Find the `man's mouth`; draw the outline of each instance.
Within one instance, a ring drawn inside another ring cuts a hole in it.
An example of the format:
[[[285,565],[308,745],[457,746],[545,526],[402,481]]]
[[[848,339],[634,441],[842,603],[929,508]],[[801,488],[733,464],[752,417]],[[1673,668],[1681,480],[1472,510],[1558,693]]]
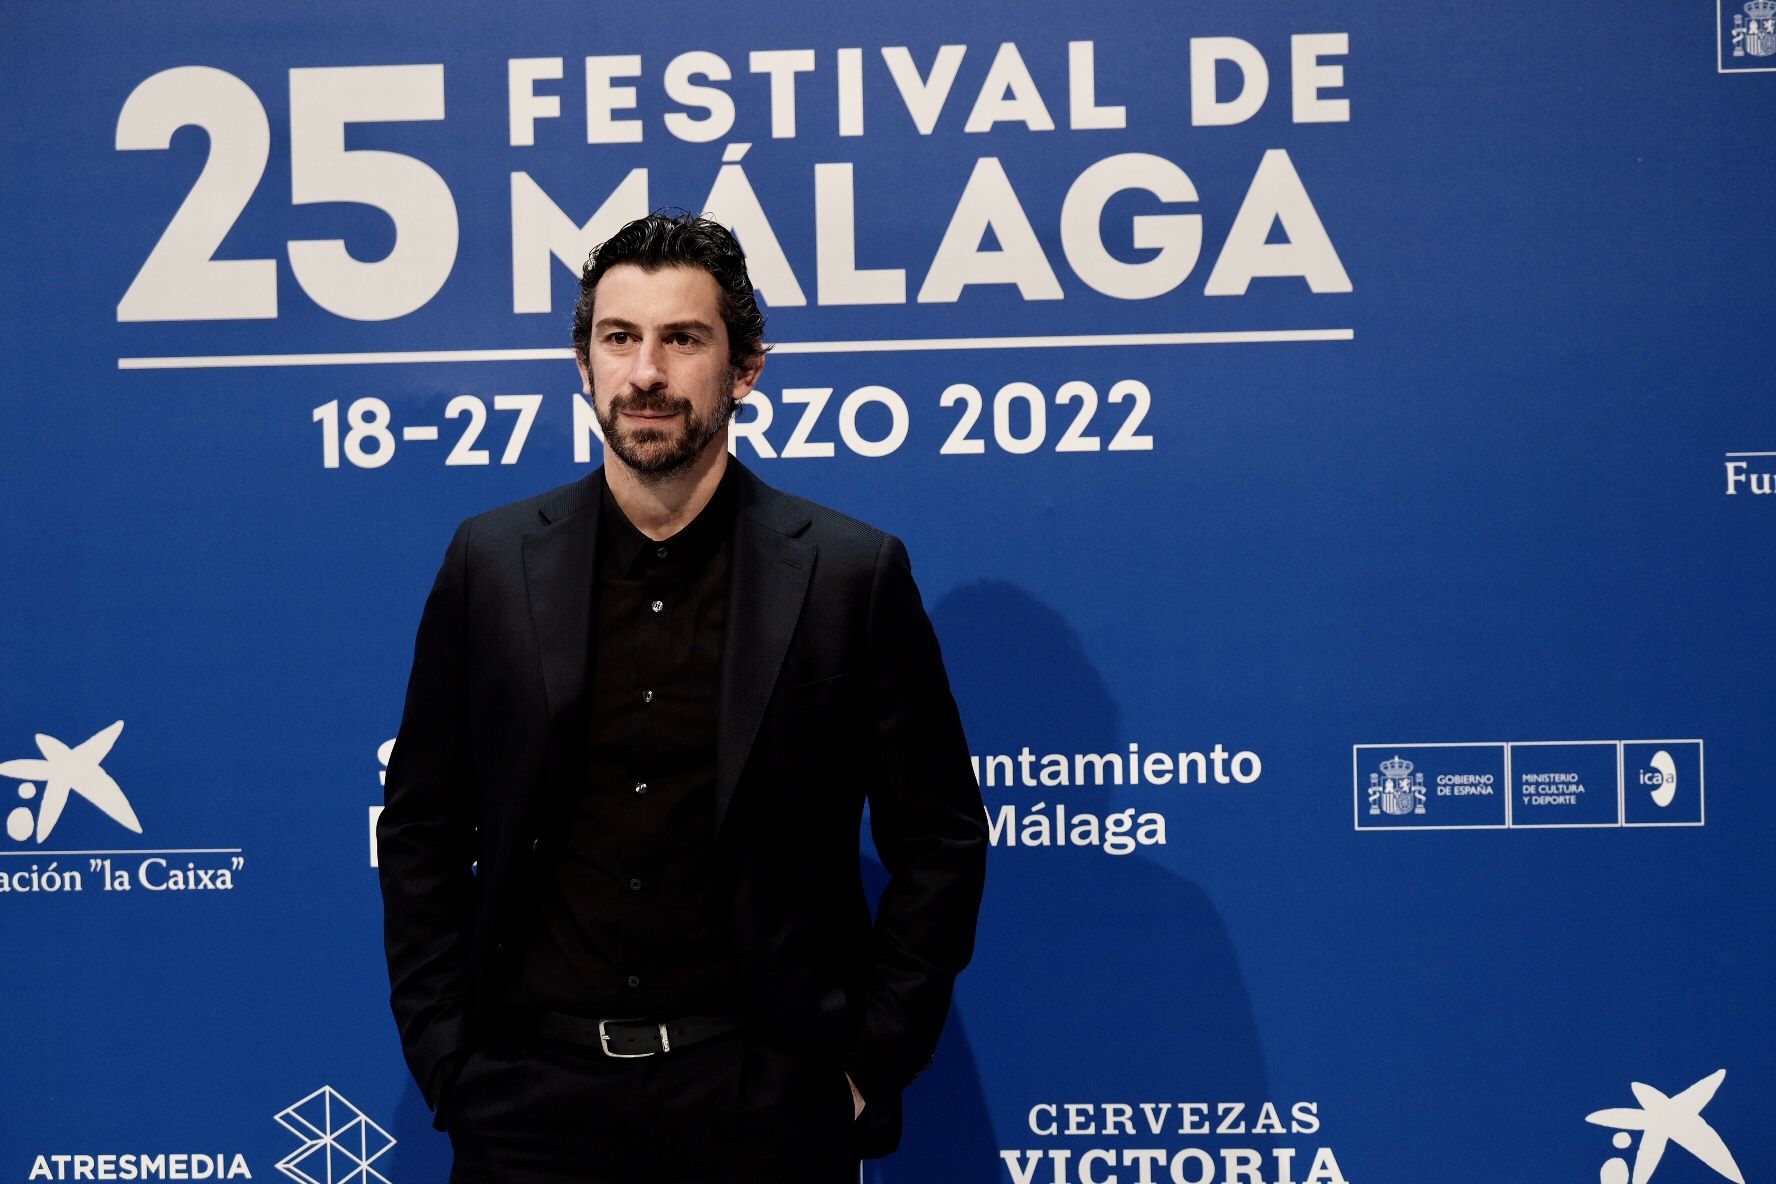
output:
[[[647,422],[657,422],[672,418],[679,414],[679,409],[663,407],[640,407],[620,406],[617,411],[626,418]]]

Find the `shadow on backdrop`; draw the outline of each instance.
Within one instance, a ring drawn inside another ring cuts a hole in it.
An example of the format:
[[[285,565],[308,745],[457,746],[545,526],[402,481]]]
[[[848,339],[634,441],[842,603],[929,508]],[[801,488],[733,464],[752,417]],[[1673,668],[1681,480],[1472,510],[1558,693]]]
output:
[[[443,1182],[449,1178],[452,1160],[448,1137],[432,1128],[432,1114],[415,1084],[407,1080],[398,1101],[389,1132],[397,1143],[372,1167],[397,1184],[412,1184],[423,1181]],[[390,1032],[395,1026],[391,1017]]]
[[[1175,1120],[1159,1136],[1068,1138],[1034,1133],[1031,1108],[1043,1103],[1269,1100],[1264,1058],[1242,974],[1222,919],[1201,887],[1138,854],[1111,855],[1096,847],[998,847],[991,854],[977,950],[933,1066],[906,1092],[906,1135],[899,1153],[864,1170],[870,1184],[958,1184],[1007,1179],[998,1150],[1110,1145],[1177,1146],[1197,1140],[1178,1134]],[[973,753],[1106,753],[1126,749],[1119,705],[1062,615],[1009,582],[981,582],[955,589],[932,612]],[[983,787],[990,814],[1012,801],[1022,810],[1040,802],[1103,815],[1112,807],[1107,787],[1029,788]],[[1152,798],[1174,831],[1189,821],[1165,799]],[[1253,1148],[1272,1141],[1248,1134],[1238,1141]]]

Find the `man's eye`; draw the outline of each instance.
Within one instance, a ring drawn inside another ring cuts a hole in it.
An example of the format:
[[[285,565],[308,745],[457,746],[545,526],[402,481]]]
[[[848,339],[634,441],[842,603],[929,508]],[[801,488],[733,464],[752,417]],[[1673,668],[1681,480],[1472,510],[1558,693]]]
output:
[[[607,342],[614,345],[626,344],[629,337],[628,333],[620,332],[614,332],[607,335]]]

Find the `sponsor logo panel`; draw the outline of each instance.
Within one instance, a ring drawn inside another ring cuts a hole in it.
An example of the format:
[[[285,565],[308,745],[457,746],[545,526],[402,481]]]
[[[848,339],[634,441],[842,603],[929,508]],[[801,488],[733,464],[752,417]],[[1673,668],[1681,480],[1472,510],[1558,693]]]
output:
[[[1717,0],[1717,71],[1723,73],[1776,72],[1776,0],[1751,0],[1744,2]]]
[[[1618,744],[1612,742],[1546,743],[1512,743],[1509,752],[1512,784],[1511,825],[1523,827],[1562,827],[1617,826],[1621,818]]]
[[[1350,1184],[1333,1148],[1326,1143],[1317,1101],[1041,1101],[1028,1110],[1026,1146],[999,1149],[1003,1178],[1014,1184],[1111,1184],[1117,1180],[1157,1184],[1167,1180],[1187,1184]]]
[[[1498,743],[1417,745],[1354,745],[1354,775],[1356,779],[1356,826],[1359,830],[1504,828],[1508,823],[1506,784],[1506,744]]]
[[[1724,496],[1732,497],[1749,496],[1755,499],[1776,494],[1776,451],[1738,451],[1725,453],[1723,458],[1724,480]]]
[[[300,1145],[273,1164],[279,1174],[299,1184],[392,1184],[375,1166],[397,1142],[387,1130],[328,1084],[276,1112],[273,1118],[300,1141]],[[199,1149],[133,1148],[38,1152],[27,1155],[22,1178],[26,1181],[222,1181],[263,1179],[267,1174],[263,1162],[255,1172],[255,1156],[219,1141],[220,1145]]]
[[[1639,1106],[1602,1108],[1587,1115],[1585,1121],[1617,1131],[1612,1137],[1612,1147],[1624,1153],[1634,1147],[1633,1164],[1620,1155],[1607,1159],[1599,1172],[1600,1184],[1648,1184],[1670,1148],[1680,1148],[1733,1184],[1745,1184],[1744,1176],[1723,1138],[1701,1114],[1727,1077],[1724,1067],[1668,1097],[1660,1088],[1636,1081],[1629,1088]]]
[[[1256,751],[1229,748],[1218,742],[1205,750],[1180,750],[1176,745],[1154,747],[1131,741],[1126,748],[1100,752],[1039,752],[1026,745],[1015,752],[976,754],[970,757],[988,815],[990,843],[995,846],[1031,848],[1094,847],[1109,855],[1127,855],[1143,847],[1167,845],[1168,828],[1185,792],[1236,792],[1259,783],[1264,765]],[[1111,792],[1127,794],[1140,804],[1112,809],[1109,800]]]
[[[303,1141],[302,1145],[277,1162],[277,1171],[300,1184],[389,1184],[388,1178],[371,1166],[396,1144],[394,1137],[329,1085],[321,1088],[276,1114],[276,1120]]]
[[[9,782],[14,803],[5,815],[5,840],[0,842],[0,897],[73,894],[102,896],[143,891],[153,894],[233,890],[247,862],[241,847],[134,845],[129,835],[156,841],[162,836],[153,821],[152,796],[176,778],[175,770],[145,776],[133,769],[121,779],[109,768],[126,724],[121,718],[74,743],[41,731],[33,736],[37,755],[0,760],[0,778]],[[18,740],[7,734],[0,741],[13,745]]]
[[[1514,829],[1644,826],[1698,826],[1704,824],[1702,740],[1583,740],[1353,745],[1354,828],[1363,830]]]
[[[1126,748],[1100,752],[1038,752],[1026,744],[1015,752],[975,754],[970,759],[987,808],[990,842],[995,846],[1031,848],[1094,847],[1108,855],[1128,855],[1143,847],[1166,845],[1171,816],[1180,800],[1179,790],[1222,788],[1235,791],[1258,784],[1264,765],[1256,751],[1229,748],[1218,742],[1206,749],[1180,751],[1177,746],[1153,747],[1130,741]],[[367,814],[369,866],[378,866],[376,827],[382,806],[370,805]],[[1142,804],[1111,810],[1107,794],[1113,790],[1148,796]],[[392,738],[378,747],[379,779],[386,785],[387,766],[396,742]]]
[[[1625,741],[1623,751],[1625,824],[1631,826],[1665,826],[1702,825],[1704,821],[1703,745],[1700,740]]]

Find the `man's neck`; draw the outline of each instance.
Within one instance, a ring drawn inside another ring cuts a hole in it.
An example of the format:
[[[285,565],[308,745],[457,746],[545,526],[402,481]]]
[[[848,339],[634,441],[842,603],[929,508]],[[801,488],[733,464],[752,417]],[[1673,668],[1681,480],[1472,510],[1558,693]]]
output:
[[[694,520],[714,495],[724,474],[729,459],[723,432],[688,468],[664,480],[648,481],[637,475],[606,448],[604,471],[607,485],[618,506],[632,525],[649,539],[662,540],[673,536]]]

